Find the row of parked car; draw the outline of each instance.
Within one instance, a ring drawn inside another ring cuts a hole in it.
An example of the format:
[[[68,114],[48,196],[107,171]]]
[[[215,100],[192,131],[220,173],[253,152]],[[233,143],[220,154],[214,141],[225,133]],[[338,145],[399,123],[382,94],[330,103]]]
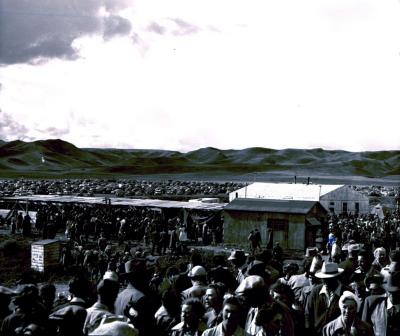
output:
[[[233,191],[243,187],[245,183],[235,182],[218,182],[169,180],[163,181],[139,180],[126,180],[124,179],[118,180],[86,179],[34,180],[17,179],[19,180],[0,180],[0,196],[24,196],[36,194],[41,195],[67,195],[84,196],[107,195],[114,195],[119,197],[158,196],[179,196],[202,195],[209,196],[226,195]]]

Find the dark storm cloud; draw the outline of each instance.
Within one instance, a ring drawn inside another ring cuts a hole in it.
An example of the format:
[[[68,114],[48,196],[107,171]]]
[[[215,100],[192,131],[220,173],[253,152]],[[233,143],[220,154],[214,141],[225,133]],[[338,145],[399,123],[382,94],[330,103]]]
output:
[[[102,33],[103,25],[108,38],[118,34],[129,33],[128,24],[124,19],[112,14],[110,19],[103,23],[104,18],[98,16],[97,13],[102,6],[111,11],[122,9],[130,3],[126,0],[107,0],[103,1],[93,0],[80,1],[76,0],[37,0],[33,1],[17,0],[1,0],[0,5],[0,64],[33,63],[51,58],[74,59],[78,57],[77,52],[71,45],[74,39],[84,35]]]
[[[110,16],[104,19],[104,31],[103,35],[104,39],[109,39],[115,36],[120,35],[125,35],[129,34],[131,30],[131,26],[130,21],[126,19],[119,16],[113,15]]]
[[[45,134],[46,136],[48,135],[54,137],[61,137],[69,133],[71,131],[67,128],[63,129],[61,129],[54,127],[50,127],[42,130],[36,130],[38,131]]]
[[[12,116],[0,110],[0,138],[4,140],[13,139],[29,140],[32,138],[28,136],[27,137],[28,130],[26,127],[13,119]]]

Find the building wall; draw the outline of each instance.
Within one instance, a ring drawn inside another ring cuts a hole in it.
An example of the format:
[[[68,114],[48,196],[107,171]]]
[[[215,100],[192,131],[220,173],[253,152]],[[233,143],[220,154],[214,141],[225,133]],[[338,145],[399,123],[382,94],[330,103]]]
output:
[[[284,220],[288,221],[287,231],[283,240],[281,240],[281,245],[283,249],[301,250],[305,249],[305,215],[297,215],[274,213],[248,212],[228,211],[224,211],[224,242],[227,244],[241,245],[246,247],[250,245],[247,239],[251,230],[257,229],[260,231],[262,239],[262,245],[265,246],[268,239],[268,233],[267,231],[269,219]],[[284,237],[283,232],[274,232],[274,242]]]
[[[356,213],[356,203],[360,204],[359,205],[359,214],[369,214],[369,198],[359,192],[354,190],[348,186],[344,186],[340,188],[322,196],[321,196],[320,200],[321,206],[322,204],[329,213],[333,209],[336,214],[341,214],[346,206],[347,204],[347,213]]]

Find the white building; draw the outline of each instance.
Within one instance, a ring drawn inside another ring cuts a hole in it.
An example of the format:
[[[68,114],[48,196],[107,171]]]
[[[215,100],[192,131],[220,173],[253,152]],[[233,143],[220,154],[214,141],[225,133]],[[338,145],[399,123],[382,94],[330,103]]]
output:
[[[351,213],[368,214],[370,210],[369,207],[369,198],[366,196],[346,185],[328,185],[306,184],[269,183],[268,183],[257,182],[232,192],[229,195],[229,201],[239,198],[264,199],[279,200],[319,201],[328,212],[333,212],[339,214],[344,212]]]

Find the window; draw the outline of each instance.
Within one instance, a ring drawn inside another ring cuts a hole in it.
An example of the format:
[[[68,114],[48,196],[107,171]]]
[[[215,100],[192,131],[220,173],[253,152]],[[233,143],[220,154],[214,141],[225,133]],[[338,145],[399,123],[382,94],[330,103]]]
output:
[[[278,219],[270,218],[272,219],[268,219],[268,228],[273,230],[276,231],[287,231],[288,229],[288,220],[286,219]]]
[[[335,203],[334,202],[330,202],[330,204],[329,205],[334,207]]]
[[[347,213],[348,209],[348,205],[347,202],[343,202],[342,207],[342,211],[343,213]]]
[[[360,206],[359,202],[355,202],[355,213],[358,214],[360,209]]]

